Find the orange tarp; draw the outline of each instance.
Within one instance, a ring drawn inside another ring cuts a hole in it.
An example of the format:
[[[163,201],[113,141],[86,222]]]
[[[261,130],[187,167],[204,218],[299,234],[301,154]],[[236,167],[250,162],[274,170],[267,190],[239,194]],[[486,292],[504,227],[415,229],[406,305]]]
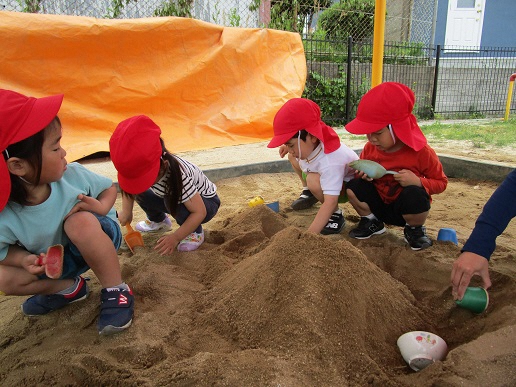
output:
[[[204,149],[266,140],[272,136],[272,121],[275,113],[287,99],[301,96],[306,78],[306,62],[302,42],[298,34],[274,30],[223,27],[193,19],[175,17],[115,20],[80,17],[0,12],[0,34],[2,42],[0,53],[0,87],[38,97],[61,93],[66,95],[59,115],[64,127],[63,143],[70,161],[101,151],[109,151],[108,141],[117,124],[123,119],[145,113],[161,127],[166,145],[173,152]]]

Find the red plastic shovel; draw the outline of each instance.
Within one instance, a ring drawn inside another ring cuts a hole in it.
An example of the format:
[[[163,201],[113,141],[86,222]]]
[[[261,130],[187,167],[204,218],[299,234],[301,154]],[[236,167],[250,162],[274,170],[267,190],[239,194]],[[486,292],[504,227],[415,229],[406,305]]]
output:
[[[47,276],[52,279],[56,279],[61,276],[63,267],[63,263],[64,249],[62,245],[58,244],[49,247],[46,254],[41,254],[38,260],[37,264],[45,267],[45,272]]]

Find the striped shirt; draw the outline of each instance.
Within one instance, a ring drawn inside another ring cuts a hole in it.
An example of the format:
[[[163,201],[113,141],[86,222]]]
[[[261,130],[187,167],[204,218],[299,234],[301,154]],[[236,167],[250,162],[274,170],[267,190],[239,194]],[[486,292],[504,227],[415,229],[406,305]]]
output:
[[[172,156],[179,162],[181,173],[183,188],[179,202],[179,203],[183,203],[189,200],[197,193],[206,198],[215,197],[217,188],[215,184],[211,182],[198,166],[176,156]],[[149,188],[158,196],[163,198],[165,195],[167,181],[171,173],[170,169],[168,169],[164,176],[160,180]]]

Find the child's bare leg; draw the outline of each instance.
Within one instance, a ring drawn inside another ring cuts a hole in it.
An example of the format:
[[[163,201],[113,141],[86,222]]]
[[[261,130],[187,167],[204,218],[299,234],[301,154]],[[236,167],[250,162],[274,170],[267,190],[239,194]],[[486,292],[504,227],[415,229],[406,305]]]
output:
[[[29,273],[24,269],[19,267],[7,266],[2,265],[0,268],[0,289],[6,294],[19,296],[37,294],[53,294],[68,288],[74,284],[74,280],[72,279],[55,280],[45,279],[39,280],[38,277]]]
[[[429,213],[429,211],[427,211],[422,213],[416,214],[407,214],[403,215],[404,220],[405,219],[406,223],[410,225],[411,226],[419,226],[424,225],[426,220]]]
[[[92,213],[86,212],[77,212],[69,217],[66,221],[64,226],[65,232],[72,242],[78,249],[86,262],[95,274],[104,288],[113,287],[121,284],[122,282],[120,266],[117,253],[112,241],[102,229],[98,220]]]
[[[359,200],[356,196],[352,190],[348,189],[346,191],[350,203],[360,216],[367,216],[371,214],[372,212],[370,208],[367,203],[359,201]]]

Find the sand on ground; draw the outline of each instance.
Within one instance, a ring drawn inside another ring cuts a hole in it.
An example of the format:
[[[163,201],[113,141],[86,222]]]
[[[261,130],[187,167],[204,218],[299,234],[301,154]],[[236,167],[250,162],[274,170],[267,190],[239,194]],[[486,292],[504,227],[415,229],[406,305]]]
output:
[[[39,318],[24,317],[19,308],[25,297],[4,296],[0,298],[0,384],[4,386],[40,385],[201,386],[436,386],[507,386],[516,384],[516,221],[500,236],[490,264],[491,284],[489,309],[478,315],[454,305],[450,289],[451,265],[469,235],[484,204],[496,187],[496,183],[451,179],[445,193],[435,196],[426,226],[434,246],[415,253],[404,242],[401,228],[390,226],[385,234],[360,241],[349,238],[348,233],[359,217],[349,204],[342,205],[347,223],[341,234],[328,236],[305,233],[319,206],[303,211],[292,211],[289,206],[299,193],[299,182],[293,173],[251,175],[217,182],[222,205],[216,217],[205,225],[206,241],[198,251],[161,256],[152,249],[161,233],[144,234],[145,247],[137,248],[134,254],[124,249],[119,252],[123,278],[132,286],[136,300],[134,322],[126,332],[109,337],[99,337],[96,327],[99,310],[100,283],[92,272],[87,272],[91,293],[88,299]],[[396,345],[397,337],[415,329],[440,335],[448,344],[448,356],[419,372],[412,371],[404,361]],[[279,201],[281,210],[277,214],[264,206],[250,208],[247,201],[260,194],[268,202]],[[439,229],[453,227],[457,232],[459,245],[435,240]],[[138,209],[134,221],[145,219],[144,213]]]

